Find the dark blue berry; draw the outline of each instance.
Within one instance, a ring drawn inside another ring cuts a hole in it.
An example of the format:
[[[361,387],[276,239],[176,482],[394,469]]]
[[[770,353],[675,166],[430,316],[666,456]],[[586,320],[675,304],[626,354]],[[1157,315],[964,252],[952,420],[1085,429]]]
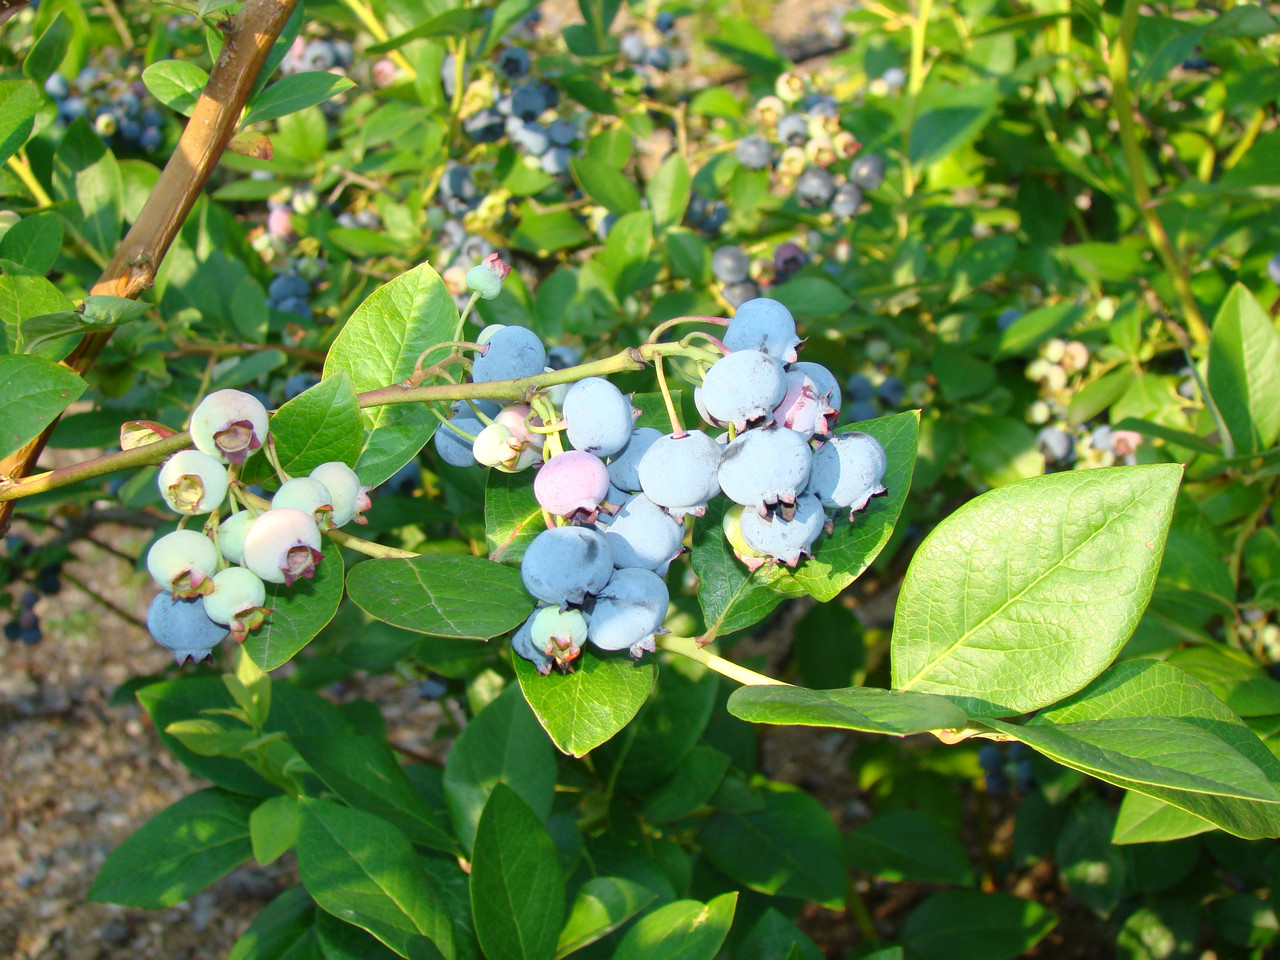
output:
[[[735,149],[735,157],[746,169],[759,170],[768,167],[772,161],[772,147],[768,140],[760,135],[752,134],[740,140]]]
[[[740,247],[733,245],[719,247],[713,254],[711,261],[711,270],[716,279],[725,284],[735,284],[740,283],[748,279],[750,270],[750,259]]]
[[[810,166],[796,179],[795,196],[800,203],[807,206],[815,207],[828,205],[831,201],[835,191],[835,186],[833,178],[829,171],[820,167]]]
[[[508,79],[515,80],[525,76],[529,71],[531,62],[529,52],[524,47],[512,47],[503,51],[499,58],[498,68]]]

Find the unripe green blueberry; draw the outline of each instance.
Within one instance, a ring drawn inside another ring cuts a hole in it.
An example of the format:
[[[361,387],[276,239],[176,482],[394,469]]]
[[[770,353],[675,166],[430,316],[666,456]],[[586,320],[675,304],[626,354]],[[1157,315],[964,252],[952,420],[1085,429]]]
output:
[[[174,598],[187,598],[209,593],[213,588],[211,580],[217,567],[217,552],[211,539],[198,531],[188,530],[176,530],[155,541],[148,552],[147,559],[148,572],[159,586],[170,591]]]
[[[244,539],[244,564],[264,581],[289,585],[299,578],[311,578],[314,574],[315,566],[322,558],[320,533],[312,516],[296,508],[284,507],[267,511],[255,519]]]
[[[494,467],[503,472],[514,473],[527,468],[540,459],[542,451],[537,447],[524,443],[506,424],[495,422],[485,426],[477,436],[472,448],[473,456],[480,465]]]
[[[220,522],[217,531],[217,545],[224,558],[231,563],[243,564],[244,538],[256,517],[245,509],[233,514]]]
[[[204,596],[205,613],[216,623],[228,626],[232,637],[238,642],[243,642],[249,632],[260,626],[271,611],[265,607],[266,593],[264,582],[251,571],[241,567],[231,567],[219,572],[212,580],[212,592]]]
[[[183,450],[175,454],[166,461],[159,472],[157,482],[161,495],[170,508],[179,514],[196,515],[208,513],[217,508],[226,496],[228,483],[226,468],[215,458],[197,450]]]
[[[503,262],[496,252],[490,254],[479,264],[469,269],[466,275],[466,282],[469,288],[480,295],[483,299],[492,300],[499,296],[503,281],[510,273],[511,267]]]
[[[268,430],[268,416],[264,405],[250,394],[231,388],[212,392],[202,400],[192,415],[190,427],[193,442],[197,449],[224,462],[240,464],[266,441]]]
[[[332,503],[332,496],[326,485],[319,481],[310,477],[299,477],[283,482],[272,499],[272,508],[294,508],[311,515],[320,531],[332,529],[335,525],[332,520],[334,511]]]
[[[554,605],[541,608],[534,617],[531,626],[531,638],[535,647],[555,660],[558,665],[562,665],[576,658],[587,638],[588,626],[587,617],[578,609],[562,610]]]
[[[370,488],[361,484],[359,478],[353,469],[341,461],[331,461],[321,464],[310,472],[310,478],[320,482],[328,489],[331,496],[332,522],[335,527],[341,527],[352,520],[358,524],[367,524],[368,520],[361,515],[363,511],[371,508]]]

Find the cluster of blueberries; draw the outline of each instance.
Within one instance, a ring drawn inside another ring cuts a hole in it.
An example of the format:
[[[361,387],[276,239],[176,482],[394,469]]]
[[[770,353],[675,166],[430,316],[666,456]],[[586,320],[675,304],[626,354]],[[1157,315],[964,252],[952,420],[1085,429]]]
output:
[[[282,312],[294,314],[308,320],[313,319],[313,311],[308,301],[312,291],[312,282],[300,273],[290,270],[286,270],[277,274],[270,283],[268,289],[268,305],[273,308]]]
[[[87,65],[72,79],[58,72],[51,74],[44,84],[45,92],[55,101],[58,120],[68,124],[82,117],[91,123],[96,132],[116,148],[137,150],[148,153],[158,151],[164,143],[163,114],[141,80],[137,66],[132,64],[114,64],[107,66]]]
[[[735,148],[735,159],[749,170],[771,170],[792,186],[794,199],[805,209],[824,209],[839,219],[854,218],[863,203],[863,192],[877,188],[884,179],[884,160],[880,155],[860,153],[860,143],[852,132],[842,128],[838,101],[820,93],[805,94],[803,80],[793,74],[784,74],[777,83],[776,94],[764,97],[754,105],[761,129],[740,139]]]
[[[6,638],[11,641],[32,645],[39,643],[43,639],[39,618],[34,609],[42,594],[51,596],[59,593],[62,587],[61,572],[61,562],[45,563],[40,557],[40,552],[21,536],[14,534],[5,539],[7,558],[11,567],[32,572],[34,589],[25,589],[19,599],[19,608],[17,614],[4,624],[3,631]]]
[[[635,29],[621,36],[619,48],[624,58],[637,69],[646,69],[659,72],[666,72],[682,64],[687,55],[679,45],[675,30],[676,16],[668,11],[661,11],[654,19],[653,24],[657,42],[650,43],[644,32]]]
[[[736,308],[747,301],[759,297],[762,289],[786,282],[809,262],[810,254],[796,242],[786,241],[777,245],[771,258],[753,259],[740,245],[728,244],[717,248],[712,254],[711,269],[713,277],[722,284],[721,295],[730,306]]]
[[[1031,761],[1031,751],[1022,743],[1011,744],[1006,754],[1005,744],[987,743],[980,747],[978,757],[980,766],[984,774],[986,790],[990,795],[1001,795],[1009,792],[1012,785],[1009,775],[1010,766],[1015,774],[1017,791],[1025,796],[1037,785]]]
[[[511,473],[537,466],[532,492],[548,518],[548,527],[529,544],[521,563],[523,583],[541,605],[513,637],[513,649],[544,673],[574,661],[586,640],[603,650],[629,650],[634,657],[654,649],[670,599],[662,576],[682,548],[688,516],[704,516],[710,501],[723,492],[733,503],[723,517],[723,530],[736,555],[752,570],[769,561],[796,565],[831,524],[826,511],[849,511],[850,520],[883,490],[886,454],[876,439],[861,432],[832,433],[842,398],[836,378],[820,364],[797,361],[798,338],[793,315],[778,301],[760,298],[742,304],[726,327],[723,356],[708,366],[694,399],[706,423],[726,432],[716,438],[701,430],[638,428],[631,400],[606,378],[588,377],[568,387],[553,387],[530,404],[499,405],[489,400],[455,402],[450,419],[435,433],[435,448],[444,461],[459,466],[479,464]],[[553,359],[535,333],[524,327],[493,325],[480,334],[481,354],[472,362],[472,381],[479,383],[533,376],[553,368]]]
[[[229,492],[228,464],[239,465],[268,441],[268,413],[257,396],[228,388],[207,395],[192,414],[190,429],[194,449],[181,450],[166,461],[159,472],[158,485],[165,503],[184,519],[213,513],[203,532],[182,527],[155,540],[147,555],[148,572],[162,591],[151,601],[146,624],[154,639],[172,652],[177,663],[204,658],[229,634],[239,642],[266,620],[266,583],[290,584],[313,575],[321,556],[321,532],[352,522],[365,522],[360,513],[371,505],[368,492],[348,465],[334,460],[316,467],[308,477],[285,478],[265,512],[242,508],[221,520],[218,514]]]

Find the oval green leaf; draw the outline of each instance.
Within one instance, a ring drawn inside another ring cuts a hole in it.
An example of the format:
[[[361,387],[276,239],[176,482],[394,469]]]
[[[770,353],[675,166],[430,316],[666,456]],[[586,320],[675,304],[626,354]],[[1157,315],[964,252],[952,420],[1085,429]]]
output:
[[[524,589],[518,569],[478,557],[450,554],[427,554],[411,559],[374,559],[353,566],[346,580],[349,597],[369,615],[396,626],[434,636],[484,640],[508,632],[521,623],[533,609],[533,602]]]
[[[242,648],[261,669],[269,671],[285,664],[311,641],[333,618],[342,599],[344,566],[340,550],[333,542],[326,540],[322,560],[317,564],[314,577],[308,580],[300,580],[287,587],[283,584],[267,584],[266,607],[271,610],[264,623],[245,640]]]
[[[1064,472],[1018,483],[981,495],[941,522],[919,548],[906,575],[897,605],[892,642],[892,677],[895,688],[949,696],[971,717],[1011,716],[1049,705],[1082,688],[1112,661],[1135,628],[1152,592],[1182,471],[1178,463]]]
[[[0,356],[0,429],[0,457],[8,456],[42,431],[70,404],[80,396],[87,386],[84,380],[66,367],[39,357],[16,355]]]
[[[719,896],[706,904],[691,900],[678,900],[644,916],[629,930],[613,956],[613,960],[713,960],[723,944],[733,920],[738,895],[736,891]]]
[[[901,736],[941,729],[959,729],[967,723],[967,716],[950,700],[941,696],[868,687],[818,690],[782,685],[759,685],[739,688],[729,698],[728,709],[731,714],[749,722],[776,724],[830,727]]]

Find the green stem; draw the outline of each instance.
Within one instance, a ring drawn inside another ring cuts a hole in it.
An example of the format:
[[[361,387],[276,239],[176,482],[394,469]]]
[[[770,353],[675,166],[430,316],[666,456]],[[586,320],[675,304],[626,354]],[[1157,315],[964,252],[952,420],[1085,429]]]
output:
[[[781,681],[756,672],[713,654],[698,644],[697,639],[670,635],[657,638],[657,646],[661,649],[678,654],[699,663],[728,678],[747,686],[762,685],[790,685]]]
[[[1138,0],[1125,0],[1119,31],[1110,46],[1109,72],[1113,90],[1113,101],[1120,134],[1121,144],[1139,213],[1145,223],[1149,237],[1170,277],[1192,338],[1199,344],[1208,343],[1210,333],[1194,297],[1186,267],[1180,260],[1156,210],[1151,192],[1146,182],[1141,148],[1137,136],[1137,125],[1134,118],[1135,107],[1130,82],[1130,61],[1141,5]]]

